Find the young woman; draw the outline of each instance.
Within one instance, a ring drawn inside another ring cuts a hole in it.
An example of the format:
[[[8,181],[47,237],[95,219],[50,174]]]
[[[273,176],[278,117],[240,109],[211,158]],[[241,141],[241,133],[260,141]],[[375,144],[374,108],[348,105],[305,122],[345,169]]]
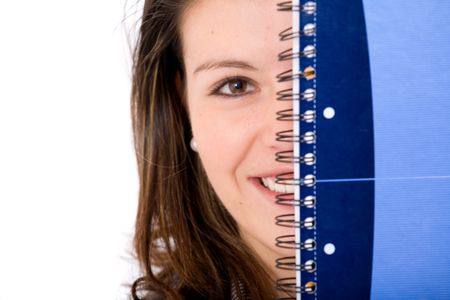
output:
[[[275,290],[276,279],[295,276],[292,271],[284,271],[275,267],[275,260],[280,257],[293,255],[293,251],[280,248],[275,245],[275,237],[293,233],[287,228],[275,225],[275,216],[289,213],[293,208],[275,204],[275,195],[293,191],[287,186],[275,183],[275,175],[292,171],[292,165],[275,161],[275,152],[293,149],[291,144],[276,141],[276,132],[292,129],[292,123],[276,121],[276,112],[292,107],[288,101],[276,101],[276,91],[291,88],[291,82],[278,82],[276,75],[291,68],[291,61],[278,62],[278,53],[291,47],[289,40],[280,43],[278,33],[292,25],[291,13],[277,11],[276,1],[267,0],[145,0],[139,39],[135,50],[132,98],[132,110],[134,137],[140,178],[140,189],[135,238],[135,249],[144,275],[133,284],[132,299],[272,299],[284,296]]]

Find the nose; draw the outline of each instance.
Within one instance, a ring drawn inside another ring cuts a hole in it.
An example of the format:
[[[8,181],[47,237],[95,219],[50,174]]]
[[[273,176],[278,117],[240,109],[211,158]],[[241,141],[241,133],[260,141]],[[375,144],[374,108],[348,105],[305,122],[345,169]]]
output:
[[[292,97],[289,96],[292,92],[292,83],[288,83],[280,84],[274,84],[274,88],[267,100],[267,108],[264,115],[265,121],[262,130],[262,139],[265,146],[277,151],[282,151],[291,150],[293,147],[294,138],[293,133],[293,117],[292,113],[293,105]]]

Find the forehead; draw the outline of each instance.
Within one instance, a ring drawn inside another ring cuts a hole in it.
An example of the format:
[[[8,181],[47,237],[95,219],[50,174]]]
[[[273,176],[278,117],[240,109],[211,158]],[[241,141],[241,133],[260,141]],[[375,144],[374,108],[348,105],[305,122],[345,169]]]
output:
[[[180,25],[183,53],[187,70],[192,70],[195,64],[204,60],[229,58],[230,59],[240,59],[248,61],[255,65],[264,65],[277,63],[277,54],[289,47],[286,43],[280,43],[278,33],[292,25],[291,13],[277,11],[277,1],[267,0],[197,0],[182,15]]]

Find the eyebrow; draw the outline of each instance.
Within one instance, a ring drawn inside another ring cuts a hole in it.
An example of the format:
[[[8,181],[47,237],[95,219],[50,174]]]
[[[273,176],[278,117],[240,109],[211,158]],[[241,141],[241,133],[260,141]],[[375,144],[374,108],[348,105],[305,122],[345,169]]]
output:
[[[222,60],[220,61],[209,61],[204,63],[197,67],[193,73],[194,73],[194,75],[202,71],[221,68],[238,68],[250,70],[256,70],[258,69],[244,61],[234,60]]]

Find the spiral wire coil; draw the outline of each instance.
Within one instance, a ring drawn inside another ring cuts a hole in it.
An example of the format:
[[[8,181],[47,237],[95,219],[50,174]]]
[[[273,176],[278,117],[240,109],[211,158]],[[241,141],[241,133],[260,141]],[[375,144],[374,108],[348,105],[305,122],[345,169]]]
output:
[[[276,153],[276,161],[283,163],[300,164],[300,169],[304,166],[314,166],[316,162],[315,146],[316,138],[315,130],[311,130],[311,126],[302,132],[302,124],[315,124],[316,114],[315,108],[316,92],[310,83],[305,90],[295,93],[293,88],[285,89],[277,92],[277,101],[290,101],[300,106],[300,113],[294,113],[294,109],[286,109],[277,112],[277,121],[300,122],[300,134],[294,134],[294,130],[286,130],[276,133],[276,140],[280,142],[293,143],[300,143],[301,148],[308,150],[301,155],[295,155],[294,150],[280,151]],[[311,231],[316,229],[316,220],[311,210],[315,209],[316,203],[315,194],[302,195],[298,200],[293,192],[276,195],[276,204],[294,207],[294,209],[304,209],[307,216],[300,214],[304,219],[297,221],[294,213],[280,215],[275,217],[275,224],[282,227],[299,228],[304,231]],[[299,286],[295,277],[279,278],[276,283],[277,289],[290,295],[294,294],[315,294],[317,289],[315,281],[307,281]],[[276,237],[276,246],[281,248],[312,252],[316,251],[317,241],[313,238],[308,238],[296,243],[295,235],[291,234]],[[307,1],[303,3],[296,4],[292,1],[284,1],[277,4],[278,11],[296,13],[308,20],[312,20],[316,13],[316,1]],[[276,267],[283,270],[298,271],[309,273],[315,273],[318,265],[314,259],[310,259],[298,264],[294,255],[276,259]],[[315,80],[316,72],[313,66],[309,65],[301,70],[287,70],[277,75],[277,82],[284,82],[297,80],[301,82]],[[286,185],[293,185],[313,189],[316,183],[315,172],[296,179],[293,172],[276,175],[276,183]],[[314,37],[316,33],[316,27],[315,22],[306,22],[300,30],[294,30],[292,26],[279,33],[279,40],[284,41],[306,37]],[[316,54],[315,42],[306,46],[300,51],[295,51],[291,48],[284,50],[278,54],[278,60],[283,61],[303,59],[307,61],[314,58]],[[279,300],[298,299],[293,296],[285,296]],[[303,109],[301,103],[307,103],[307,109]]]

